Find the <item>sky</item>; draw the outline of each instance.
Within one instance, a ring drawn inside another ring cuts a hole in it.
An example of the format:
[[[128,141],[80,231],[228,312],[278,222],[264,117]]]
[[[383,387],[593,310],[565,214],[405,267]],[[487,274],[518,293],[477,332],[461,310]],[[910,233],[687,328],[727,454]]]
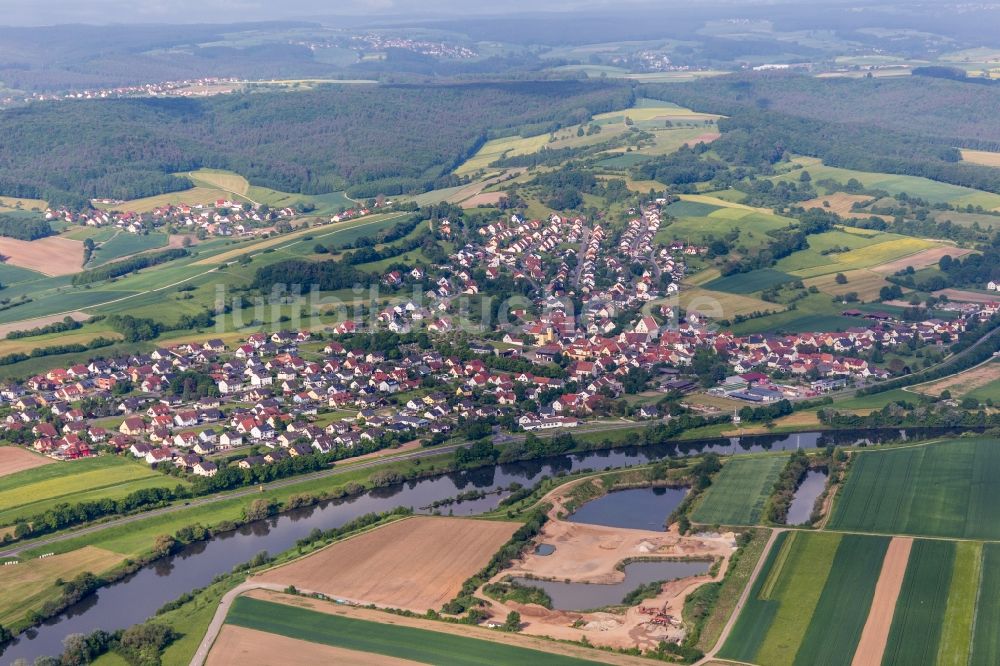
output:
[[[505,0],[379,0],[278,0],[0,0],[0,25],[48,25],[74,23],[106,24],[121,23],[228,23],[249,21],[311,19],[327,16],[447,16],[452,18],[480,14],[528,11],[577,11],[591,9],[619,8],[624,4],[641,4],[663,6],[680,2],[680,0]],[[770,0],[714,0],[713,4],[765,4]]]

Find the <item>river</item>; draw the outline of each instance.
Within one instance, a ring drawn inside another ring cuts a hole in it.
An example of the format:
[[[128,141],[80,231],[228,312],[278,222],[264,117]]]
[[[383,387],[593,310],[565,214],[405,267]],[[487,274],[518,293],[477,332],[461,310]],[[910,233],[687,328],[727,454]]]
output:
[[[22,634],[0,654],[4,665],[22,657],[30,662],[40,656],[61,654],[63,638],[74,633],[88,633],[98,629],[113,631],[149,619],[159,607],[185,593],[210,583],[212,579],[265,550],[273,554],[286,550],[314,529],[334,529],[366,513],[387,511],[399,506],[421,507],[471,489],[490,491],[517,482],[528,487],[543,477],[590,468],[599,469],[637,465],[665,458],[707,451],[724,454],[896,441],[908,438],[904,429],[874,431],[846,430],[778,435],[760,435],[620,448],[564,455],[546,459],[506,464],[423,479],[374,490],[354,498],[330,501],[310,507],[291,511],[188,546],[176,554],[160,560],[111,585],[103,588],[45,623]],[[442,512],[457,515],[474,515],[495,508],[502,495],[493,495],[444,507]],[[920,436],[956,434],[962,430],[925,429]]]

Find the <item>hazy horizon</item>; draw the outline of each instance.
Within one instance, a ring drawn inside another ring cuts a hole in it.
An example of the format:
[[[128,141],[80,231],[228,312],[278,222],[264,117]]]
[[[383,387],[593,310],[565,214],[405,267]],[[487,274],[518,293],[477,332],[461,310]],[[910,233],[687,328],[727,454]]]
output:
[[[72,24],[106,25],[121,24],[159,24],[232,23],[267,21],[314,21],[359,17],[412,19],[417,18],[440,18],[459,19],[468,17],[524,13],[599,12],[623,7],[656,9],[676,6],[690,9],[692,5],[678,1],[656,2],[648,0],[547,0],[542,3],[530,0],[509,0],[501,5],[493,2],[450,0],[342,0],[333,5],[319,0],[289,0],[278,5],[258,0],[141,0],[137,3],[126,0],[91,0],[87,2],[76,2],[72,0],[5,0],[0,26],[33,27]],[[698,6],[709,7],[727,5],[753,7],[806,4],[809,0],[713,0]],[[844,0],[827,0],[824,4],[836,4]]]

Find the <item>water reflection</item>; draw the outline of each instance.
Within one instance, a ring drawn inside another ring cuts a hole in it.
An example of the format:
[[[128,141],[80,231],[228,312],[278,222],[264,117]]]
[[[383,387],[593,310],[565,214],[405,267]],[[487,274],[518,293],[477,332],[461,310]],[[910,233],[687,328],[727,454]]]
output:
[[[1,654],[3,665],[22,657],[32,662],[38,656],[60,654],[64,637],[72,633],[88,633],[100,628],[109,631],[129,626],[152,616],[159,607],[187,592],[209,584],[213,578],[265,550],[274,554],[288,549],[314,529],[336,528],[366,513],[388,511],[399,506],[418,508],[452,497],[469,488],[490,491],[516,482],[529,486],[543,477],[590,468],[625,467],[675,456],[711,451],[721,454],[773,450],[887,442],[908,438],[907,430],[837,431],[727,438],[627,447],[568,455],[454,473],[376,489],[364,495],[295,510],[189,546],[84,599],[60,615],[45,622],[39,629],[24,633]],[[501,495],[491,494],[484,498],[458,503],[445,508],[444,512],[456,515],[474,515],[496,507]],[[934,428],[921,430],[921,436],[938,437],[968,430]]]

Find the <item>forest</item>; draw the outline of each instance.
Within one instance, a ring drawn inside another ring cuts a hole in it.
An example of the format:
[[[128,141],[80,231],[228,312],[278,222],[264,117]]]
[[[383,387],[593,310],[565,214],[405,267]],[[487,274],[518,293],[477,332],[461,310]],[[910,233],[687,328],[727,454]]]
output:
[[[908,81],[855,81],[813,78],[795,75],[754,75],[720,77],[671,87],[647,86],[642,93],[697,109],[729,116],[718,123],[724,136],[711,146],[721,157],[733,163],[758,166],[776,163],[786,152],[818,157],[831,166],[866,171],[919,176],[986,191],[1000,192],[1000,170],[962,162],[957,146],[989,150],[1000,148],[1000,132],[990,118],[1000,99],[1000,88],[925,77]]]
[[[29,241],[40,239],[53,234],[54,232],[49,222],[40,217],[28,216],[20,213],[16,214],[9,214],[0,213],[0,236]]]
[[[429,190],[492,136],[515,133],[522,127],[541,132],[584,121],[594,114],[629,106],[634,99],[632,89],[625,84],[568,80],[449,84],[445,85],[325,86],[309,91],[231,95],[200,99],[129,99],[35,104],[0,114],[0,137],[18,136],[18,141],[0,141],[0,192],[12,196],[49,199],[50,203],[84,206],[88,198],[109,197],[125,200],[189,188],[189,179],[173,174],[203,167],[230,169],[245,176],[254,184],[290,192],[321,194],[348,188],[355,197]]]

